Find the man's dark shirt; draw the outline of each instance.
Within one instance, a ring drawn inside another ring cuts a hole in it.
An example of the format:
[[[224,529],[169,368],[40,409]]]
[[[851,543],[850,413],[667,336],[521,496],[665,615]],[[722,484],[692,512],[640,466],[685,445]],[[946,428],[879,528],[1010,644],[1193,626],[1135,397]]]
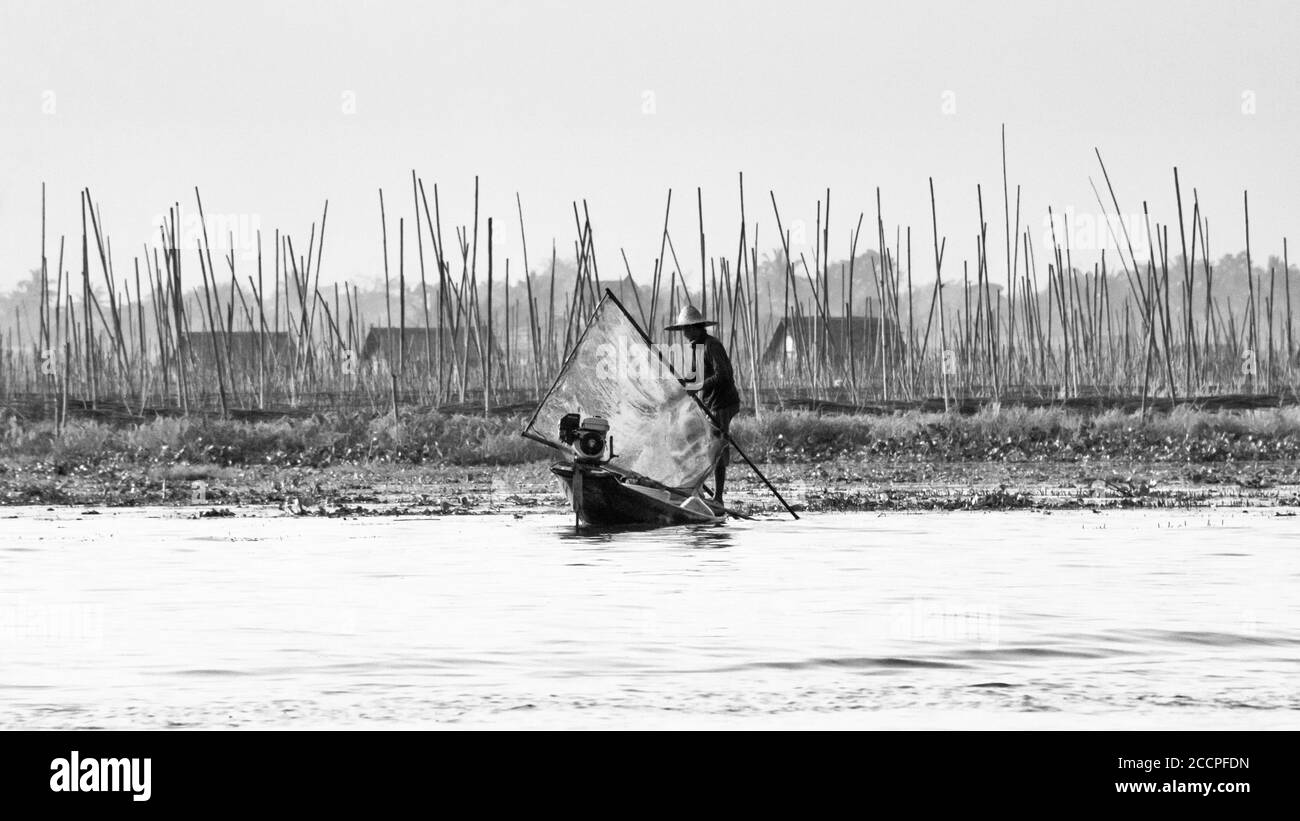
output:
[[[739,407],[740,397],[735,384],[732,365],[724,346],[718,339],[710,335],[706,335],[702,342],[692,344],[692,353],[695,360],[696,374],[701,374],[700,368],[702,363],[702,381],[698,396],[706,408],[714,412]]]

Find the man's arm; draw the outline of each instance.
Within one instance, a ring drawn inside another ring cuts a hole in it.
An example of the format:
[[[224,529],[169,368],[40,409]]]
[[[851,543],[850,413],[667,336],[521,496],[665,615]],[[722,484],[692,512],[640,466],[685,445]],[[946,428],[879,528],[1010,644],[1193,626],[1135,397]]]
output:
[[[706,345],[705,354],[705,360],[708,366],[705,371],[711,373],[702,383],[701,388],[712,391],[721,383],[734,384],[734,374],[728,355],[720,341],[713,339]]]

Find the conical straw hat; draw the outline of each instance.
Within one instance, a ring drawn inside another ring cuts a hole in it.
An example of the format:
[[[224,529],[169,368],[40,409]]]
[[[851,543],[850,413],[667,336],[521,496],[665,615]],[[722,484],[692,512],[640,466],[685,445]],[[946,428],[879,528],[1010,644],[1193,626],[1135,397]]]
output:
[[[697,325],[707,326],[712,325],[718,325],[716,321],[705,319],[701,312],[693,305],[686,305],[681,308],[678,314],[676,322],[673,324],[665,326],[665,330],[670,331],[681,330],[687,327]]]

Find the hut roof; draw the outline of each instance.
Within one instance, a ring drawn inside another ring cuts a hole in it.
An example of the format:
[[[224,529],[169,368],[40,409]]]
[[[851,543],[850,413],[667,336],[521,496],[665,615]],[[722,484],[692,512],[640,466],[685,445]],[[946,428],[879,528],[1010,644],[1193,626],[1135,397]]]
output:
[[[228,338],[232,346],[256,346],[260,340],[265,340],[266,347],[279,346],[287,346],[292,344],[290,335],[285,332],[268,332],[264,334],[258,331],[234,330],[226,332],[202,331],[191,331],[182,338],[188,337],[190,343],[196,345],[200,343],[209,344],[211,339],[215,336],[219,344],[223,344]]]
[[[468,360],[471,365],[477,364],[480,358],[480,352],[474,333],[462,330],[454,340],[450,329],[439,327],[429,329],[374,326],[368,331],[361,354],[363,360],[384,356],[397,356],[400,338],[407,360],[423,361],[430,351],[437,351],[440,344],[444,353],[459,349],[467,352]],[[494,333],[491,342],[494,357],[504,355]]]
[[[812,350],[815,340],[824,338],[831,358],[841,358],[848,356],[850,346],[855,354],[871,355],[879,346],[882,332],[882,319],[877,316],[829,317],[792,316],[779,322],[763,354],[764,361],[779,361],[791,350],[803,356]],[[893,320],[884,320],[883,332],[892,338],[891,343],[895,350],[901,350],[902,336]]]
[[[283,332],[269,332],[264,335],[255,331],[233,331],[225,332],[203,331],[191,331],[181,337],[181,349],[190,349],[195,357],[212,357],[214,341],[217,349],[223,352],[227,350],[234,356],[256,356],[260,350],[268,354],[280,355],[292,352],[295,346],[290,334]]]

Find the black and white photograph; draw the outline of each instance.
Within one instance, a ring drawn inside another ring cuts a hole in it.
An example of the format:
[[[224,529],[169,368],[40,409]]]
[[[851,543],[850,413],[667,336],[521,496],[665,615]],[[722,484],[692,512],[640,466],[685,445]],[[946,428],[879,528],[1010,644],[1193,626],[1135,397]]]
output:
[[[217,734],[235,749],[409,730],[451,740],[510,731],[865,731],[896,745],[923,733],[996,733],[1027,759],[1071,733],[1126,732],[1132,743],[1102,762],[1097,792],[1175,792],[1231,803],[1249,793],[1265,755],[1215,734],[1300,730],[1300,321],[1300,6],[1283,2],[1060,0],[873,2],[194,0],[0,2],[0,728],[15,748],[57,738],[59,755],[29,754],[45,794],[108,792],[124,807],[170,789],[149,744]],[[1200,734],[1196,750],[1139,741],[1168,732]]]

